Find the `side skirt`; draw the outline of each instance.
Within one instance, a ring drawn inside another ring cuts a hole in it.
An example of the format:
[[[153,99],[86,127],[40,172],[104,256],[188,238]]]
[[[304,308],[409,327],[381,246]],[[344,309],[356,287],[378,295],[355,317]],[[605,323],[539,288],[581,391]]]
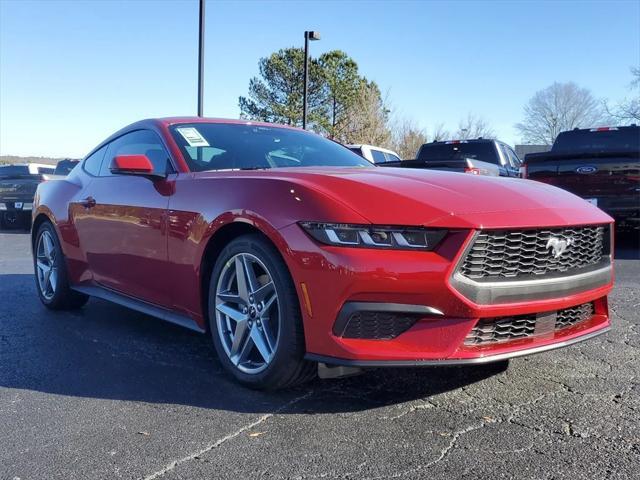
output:
[[[73,286],[73,290],[123,306],[160,319],[200,333],[205,333],[205,330],[200,327],[193,319],[185,315],[179,314],[162,307],[128,296],[107,288],[93,285],[94,286]]]

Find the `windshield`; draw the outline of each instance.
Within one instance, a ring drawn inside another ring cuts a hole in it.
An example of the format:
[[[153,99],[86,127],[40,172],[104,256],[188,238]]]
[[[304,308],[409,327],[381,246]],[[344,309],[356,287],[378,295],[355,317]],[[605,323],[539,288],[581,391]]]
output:
[[[341,145],[317,135],[302,131],[284,128],[242,124],[197,123],[177,125],[171,128],[172,135],[179,146],[191,171],[240,169],[241,170],[320,166],[343,167],[373,167],[371,163]]]
[[[553,151],[596,152],[619,151],[636,151],[640,150],[640,127],[620,127],[615,130],[592,131],[584,130],[567,131],[559,134],[552,148]]]
[[[7,166],[0,166],[0,177],[2,177],[30,175],[29,169],[27,165],[9,165]]]
[[[474,159],[495,164],[499,164],[499,159],[495,148],[492,142],[480,143],[443,143],[427,144],[423,145],[419,152],[418,160],[428,161],[433,160],[462,160],[467,158]]]

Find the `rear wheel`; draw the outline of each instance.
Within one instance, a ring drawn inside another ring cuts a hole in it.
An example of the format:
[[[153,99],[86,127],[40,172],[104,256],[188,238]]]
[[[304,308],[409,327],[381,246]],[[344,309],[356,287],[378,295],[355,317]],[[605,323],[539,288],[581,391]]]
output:
[[[209,322],[214,344],[224,368],[243,384],[252,388],[273,389],[288,387],[312,378],[315,373],[315,364],[304,360],[305,349],[302,322],[297,295],[287,267],[276,249],[259,235],[245,235],[232,241],[220,254],[213,269],[209,292]]]
[[[36,237],[34,249],[34,266],[37,291],[41,302],[48,308],[54,310],[62,310],[78,308],[84,305],[88,301],[88,296],[72,290],[69,285],[65,259],[55,230],[49,222],[45,222],[40,225]]]

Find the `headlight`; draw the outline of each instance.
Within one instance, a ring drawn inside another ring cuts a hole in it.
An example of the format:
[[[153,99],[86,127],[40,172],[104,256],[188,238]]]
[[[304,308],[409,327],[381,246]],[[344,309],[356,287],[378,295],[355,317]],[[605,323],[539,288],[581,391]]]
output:
[[[441,229],[430,229],[419,227],[405,227],[324,223],[312,222],[299,222],[300,226],[313,238],[319,242],[329,245],[355,247],[412,250],[433,250],[444,237],[448,231]]]
[[[7,210],[7,208],[5,203],[0,203],[0,210]]]

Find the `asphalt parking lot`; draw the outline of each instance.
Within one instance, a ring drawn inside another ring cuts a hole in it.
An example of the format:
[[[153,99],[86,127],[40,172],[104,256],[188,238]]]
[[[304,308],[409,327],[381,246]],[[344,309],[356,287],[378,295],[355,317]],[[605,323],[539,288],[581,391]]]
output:
[[[0,479],[78,478],[186,479],[191,478],[466,478],[637,478],[640,468],[640,260],[637,242],[628,239],[617,251],[617,284],[610,301],[614,329],[603,337],[562,350],[512,361],[509,369],[500,373],[484,367],[427,369],[380,370],[345,379],[315,382],[290,392],[256,393],[239,387],[222,373],[208,338],[99,300],[91,300],[83,310],[67,314],[45,311],[36,298],[27,233],[0,233]]]

